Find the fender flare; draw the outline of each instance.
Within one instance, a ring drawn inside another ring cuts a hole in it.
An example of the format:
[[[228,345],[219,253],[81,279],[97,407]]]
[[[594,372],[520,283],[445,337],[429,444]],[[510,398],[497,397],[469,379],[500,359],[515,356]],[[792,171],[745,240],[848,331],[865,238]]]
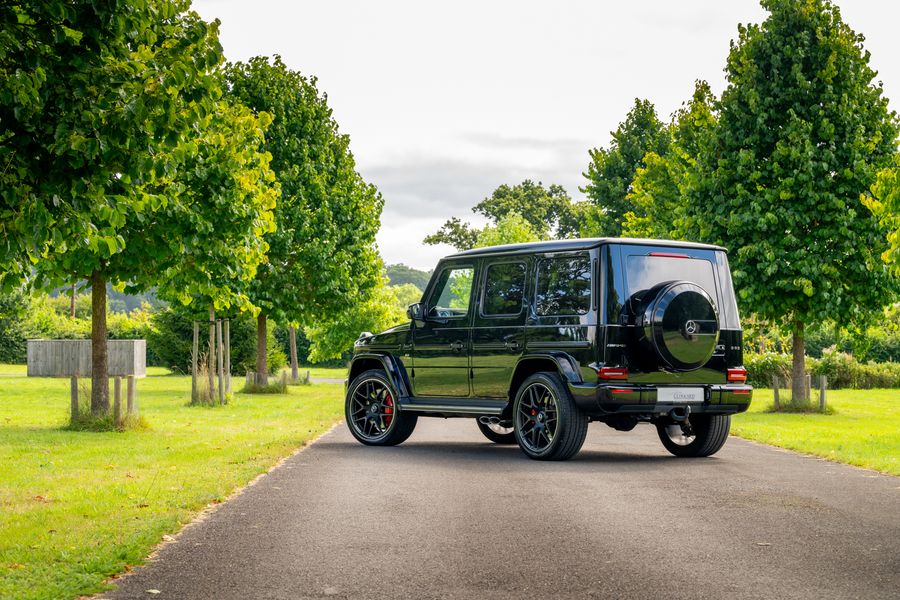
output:
[[[541,361],[545,363],[549,361],[555,364],[557,373],[562,377],[567,384],[582,384],[583,380],[581,372],[577,362],[572,356],[565,352],[549,350],[542,352],[530,352],[521,356],[517,362],[510,377],[509,383],[510,397],[514,395],[517,382],[517,378],[521,379],[520,375],[523,365],[527,365],[528,362]]]
[[[402,363],[393,356],[389,354],[373,353],[361,353],[353,356],[350,362],[348,372],[348,388],[355,375],[367,369],[359,368],[353,369],[357,365],[361,365],[364,363],[371,365],[371,361],[377,361],[393,383],[400,396],[409,398],[411,389],[406,371]]]

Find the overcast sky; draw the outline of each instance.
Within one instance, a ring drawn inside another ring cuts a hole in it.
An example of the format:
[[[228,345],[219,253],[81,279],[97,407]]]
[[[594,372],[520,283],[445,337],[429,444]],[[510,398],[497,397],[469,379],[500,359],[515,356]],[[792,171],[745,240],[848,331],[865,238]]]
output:
[[[470,208],[503,183],[515,184],[527,178],[562,185],[578,200],[590,148],[604,145],[637,96],[653,100],[661,116],[667,117],[691,94],[695,78],[708,80],[717,94],[725,87],[723,69],[731,40],[736,38],[738,23],[760,22],[766,14],[755,0],[645,0],[638,2],[489,0],[444,2],[402,1],[194,0],[194,8],[206,19],[220,18],[222,43],[228,60],[243,60],[256,55],[280,54],[289,67],[317,77],[343,133],[348,133],[360,173],[383,192],[385,203],[378,243],[385,261],[429,270],[451,247],[423,245],[421,239],[453,215],[479,223]],[[867,38],[866,46],[895,111],[900,105],[900,2],[881,0],[839,0],[844,20]]]

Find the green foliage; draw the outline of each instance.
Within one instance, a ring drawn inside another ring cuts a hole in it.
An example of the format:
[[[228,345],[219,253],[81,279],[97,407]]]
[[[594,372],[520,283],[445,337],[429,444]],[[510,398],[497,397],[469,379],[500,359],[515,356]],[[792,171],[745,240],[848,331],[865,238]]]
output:
[[[259,267],[248,295],[263,314],[280,322],[305,325],[348,308],[378,282],[380,265],[375,244],[383,200],[375,187],[365,183],[356,171],[347,136],[340,134],[324,94],[319,93],[315,81],[287,68],[278,56],[273,61],[257,56],[246,63],[229,64],[225,69],[229,97],[258,113],[267,112],[273,119],[266,132],[265,148],[272,156],[270,165],[280,183],[281,195],[274,212],[276,229],[267,233],[268,260]]]
[[[828,386],[835,389],[848,388],[861,389],[884,388],[900,388],[900,363],[893,362],[877,363],[861,363],[855,360],[851,355],[831,349],[827,349],[819,360],[813,360],[810,371],[815,376],[823,375],[827,376]]]
[[[0,362],[11,363],[23,362],[26,354],[26,341],[28,334],[24,322],[29,305],[28,297],[19,289],[7,294],[0,293]]]
[[[431,277],[431,271],[423,271],[415,269],[404,264],[386,265],[386,274],[389,280],[389,285],[396,286],[406,284],[411,284],[418,288],[420,292],[424,290],[428,283]]]
[[[430,245],[447,244],[453,246],[456,250],[463,251],[473,248],[477,241],[479,230],[468,223],[462,222],[460,218],[456,217],[452,217],[436,232],[425,237],[423,242]]]
[[[900,388],[900,362],[879,362],[863,363],[856,360],[852,355],[829,348],[824,351],[820,359],[807,357],[808,368],[807,372],[815,378],[821,375],[827,375],[829,389],[853,388],[858,389],[891,388]],[[748,372],[748,381],[755,386],[769,387],[773,386],[773,377],[778,377],[782,388],[790,381],[792,369],[792,355],[774,352],[756,353],[744,352],[744,365]]]
[[[896,116],[889,109],[862,45],[863,39],[841,21],[839,10],[827,0],[765,0],[762,5],[772,13],[762,25],[742,26],[727,61],[728,86],[719,104],[719,120],[714,141],[700,154],[704,177],[691,199],[689,229],[704,240],[729,246],[735,284],[741,303],[768,321],[788,321],[802,341],[803,324],[838,319],[848,322],[867,318],[893,298],[896,288],[880,258],[886,247],[885,232],[859,198],[875,181],[876,172],[891,163],[898,131]]]
[[[474,207],[473,211],[487,217],[491,223],[484,229],[479,229],[454,217],[448,220],[437,232],[426,237],[423,242],[433,245],[446,243],[461,251],[485,245],[515,241],[529,241],[548,238],[552,233],[557,237],[569,237],[578,233],[578,209],[562,186],[552,184],[546,189],[541,182],[525,180],[521,183],[513,186],[504,184],[495,189],[491,196],[483,200]],[[503,227],[527,227],[517,237],[528,239],[516,239],[515,233],[510,237],[511,241],[485,244],[480,240],[483,234],[493,236],[486,229],[495,228],[504,220],[508,224]]]
[[[880,220],[888,235],[889,248],[882,255],[883,259],[892,266],[895,274],[900,276],[900,155],[896,155],[893,164],[879,172],[876,181],[871,188],[871,195],[864,195],[861,200]]]
[[[512,212],[499,218],[494,225],[488,225],[479,232],[476,243],[474,247],[483,247],[507,244],[530,242],[546,239],[546,232],[535,228],[533,224],[520,214]]]
[[[421,300],[421,292],[409,283],[402,286],[379,286],[362,297],[358,305],[335,315],[331,318],[322,320],[305,328],[305,333],[310,342],[309,361],[316,363],[340,357],[352,348],[353,343],[362,331],[377,332],[408,321],[406,310],[408,304]]]
[[[634,105],[616,131],[611,132],[612,140],[609,148],[595,148],[589,151],[591,160],[584,175],[589,181],[581,190],[593,205],[581,228],[581,236],[621,236],[625,213],[633,210],[633,204],[627,197],[638,169],[645,167],[644,157],[650,152],[660,156],[665,155],[670,142],[669,128],[658,118],[653,104],[647,100],[636,99]]]
[[[251,310],[247,289],[265,255],[268,246],[262,236],[275,230],[273,212],[278,192],[274,174],[269,167],[270,156],[262,150],[265,141],[264,132],[271,120],[268,114],[253,115],[246,107],[220,102],[203,131],[189,142],[196,147],[182,166],[178,182],[182,190],[172,208],[170,226],[145,242],[155,247],[168,245],[181,258],[161,274],[159,292],[164,298],[186,305],[191,304],[193,312],[198,315],[208,310],[210,303],[218,310],[227,309]]]
[[[218,23],[206,24],[181,1],[109,2],[50,0],[46,2],[15,2],[0,9],[3,25],[0,43],[0,120],[5,126],[0,138],[0,164],[4,165],[0,199],[0,276],[8,285],[26,274],[21,265],[34,264],[36,284],[45,288],[89,278],[96,270],[106,274],[113,283],[128,282],[138,288],[157,277],[166,265],[166,249],[134,242],[143,236],[170,225],[170,208],[180,188],[175,183],[179,167],[191,149],[184,141],[213,110],[219,86],[211,70],[222,60],[217,35]]]
[[[638,166],[626,199],[631,205],[622,222],[622,236],[657,239],[690,239],[691,231],[683,228],[684,200],[696,186],[699,168],[698,157],[702,149],[707,147],[713,134],[716,123],[716,117],[712,106],[715,100],[706,81],[697,81],[692,99],[674,115],[672,123],[669,127],[671,141],[664,156],[651,151],[643,157],[643,166]]]
[[[190,373],[190,367],[193,332],[193,319],[191,315],[171,307],[157,312],[153,318],[153,328],[147,333],[148,362],[158,366],[164,366],[180,373]],[[237,374],[255,370],[256,342],[256,322],[252,315],[242,313],[230,319],[230,329],[232,365],[232,372]],[[273,326],[268,330],[267,361],[269,369],[274,372],[284,366],[287,361],[285,351],[275,342],[275,332],[280,328]],[[200,321],[200,352],[205,354],[208,341],[205,329],[209,321],[205,319]]]

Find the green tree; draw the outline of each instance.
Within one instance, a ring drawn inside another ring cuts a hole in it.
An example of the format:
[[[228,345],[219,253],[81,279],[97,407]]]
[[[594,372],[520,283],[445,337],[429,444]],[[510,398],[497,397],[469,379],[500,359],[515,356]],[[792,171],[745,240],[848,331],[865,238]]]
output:
[[[763,0],[762,6],[771,13],[762,24],[739,27],[739,40],[732,44],[726,71],[729,85],[722,95],[715,139],[703,158],[706,173],[691,204],[692,224],[701,237],[730,247],[736,288],[744,304],[765,319],[788,322],[793,338],[793,396],[796,401],[806,400],[804,346],[805,324],[832,320],[855,321],[877,312],[895,296],[895,285],[880,257],[887,247],[884,229],[859,199],[875,181],[877,172],[888,165],[896,150],[898,124],[869,65],[869,54],[863,47],[863,38],[842,22],[839,9],[827,0]]]
[[[327,319],[323,319],[305,328],[305,333],[310,342],[309,360],[314,363],[339,357],[350,349],[362,331],[377,332],[408,321],[406,310],[408,305],[421,299],[421,291],[412,284],[406,284],[399,286],[388,286],[385,277],[380,285],[368,291],[358,304]]]
[[[595,148],[589,151],[590,159],[587,172],[583,174],[589,182],[580,190],[586,194],[592,206],[583,220],[585,224],[580,234],[584,236],[606,236],[615,237],[621,235],[625,213],[632,209],[632,203],[627,199],[638,168],[645,167],[644,157],[651,152],[661,156],[665,156],[669,143],[669,128],[658,118],[654,105],[648,100],[635,99],[634,105],[615,131],[611,132],[612,140],[609,148]]]
[[[386,274],[389,279],[390,285],[395,286],[406,284],[412,284],[417,287],[420,291],[424,290],[430,280],[431,272],[418,270],[401,263],[386,266]]]
[[[538,241],[547,238],[546,233],[539,231],[522,215],[513,212],[500,217],[495,225],[488,225],[480,231],[474,247],[481,247]]]
[[[45,2],[11,2],[0,6],[0,72],[0,124],[0,160],[3,184],[0,194],[0,263],[6,285],[28,273],[10,265],[27,258],[34,269],[36,286],[49,288],[88,279],[92,288],[92,411],[100,414],[109,408],[106,344],[106,282],[140,289],[152,281],[175,259],[168,248],[139,243],[171,225],[178,193],[177,172],[192,149],[185,141],[213,109],[218,85],[212,69],[222,60],[217,34],[218,23],[208,24],[188,10],[189,2],[176,0],[117,1],[49,0]]]
[[[891,167],[886,168],[879,172],[876,181],[871,188],[871,194],[863,196],[862,201],[880,220],[886,231],[889,246],[882,255],[883,259],[890,265],[896,276],[900,277],[900,155],[894,157],[894,161]]]
[[[311,326],[358,303],[379,281],[381,264],[375,245],[383,201],[375,187],[365,183],[356,171],[347,136],[340,134],[325,97],[316,87],[316,81],[291,70],[277,56],[271,61],[265,57],[256,57],[245,63],[230,64],[226,70],[230,97],[256,111],[271,114],[273,121],[266,133],[266,150],[272,155],[271,166],[280,184],[281,194],[275,213],[276,230],[266,235],[268,258],[259,268],[249,291],[250,301],[259,308],[257,368],[261,383],[267,383],[267,320],[302,326]]]
[[[671,141],[664,156],[649,151],[643,158],[644,165],[637,169],[627,197],[632,209],[625,213],[622,225],[622,236],[657,239],[691,239],[696,234],[684,226],[685,199],[693,193],[701,173],[698,159],[702,150],[708,147],[711,142],[717,121],[713,106],[715,99],[706,81],[698,81],[691,99],[676,112],[669,127]]]
[[[546,189],[541,182],[525,180],[521,183],[513,186],[504,184],[495,189],[492,194],[473,207],[473,212],[487,217],[491,225],[496,225],[509,215],[516,215],[529,226],[529,230],[536,239],[547,239],[552,232],[557,237],[569,237],[578,232],[577,220],[573,218],[576,208],[563,186],[552,184]],[[424,242],[433,245],[444,243],[451,245],[461,251],[475,247],[483,230],[461,221],[458,217],[453,217],[444,224],[439,231],[426,237]]]

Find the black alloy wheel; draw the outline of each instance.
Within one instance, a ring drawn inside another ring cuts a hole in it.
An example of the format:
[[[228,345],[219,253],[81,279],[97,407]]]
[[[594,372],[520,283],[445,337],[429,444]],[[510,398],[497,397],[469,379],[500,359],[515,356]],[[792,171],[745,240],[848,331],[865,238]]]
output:
[[[523,452],[530,458],[538,460],[566,460],[575,455],[584,443],[587,431],[588,419],[578,408],[557,373],[537,373],[525,380],[517,394],[513,409],[513,422],[516,439]]]
[[[385,446],[398,444],[406,440],[411,434],[417,422],[417,416],[397,410],[397,394],[382,370],[369,370],[356,377],[349,387],[345,403],[345,414],[348,427],[356,439],[364,444]]]

